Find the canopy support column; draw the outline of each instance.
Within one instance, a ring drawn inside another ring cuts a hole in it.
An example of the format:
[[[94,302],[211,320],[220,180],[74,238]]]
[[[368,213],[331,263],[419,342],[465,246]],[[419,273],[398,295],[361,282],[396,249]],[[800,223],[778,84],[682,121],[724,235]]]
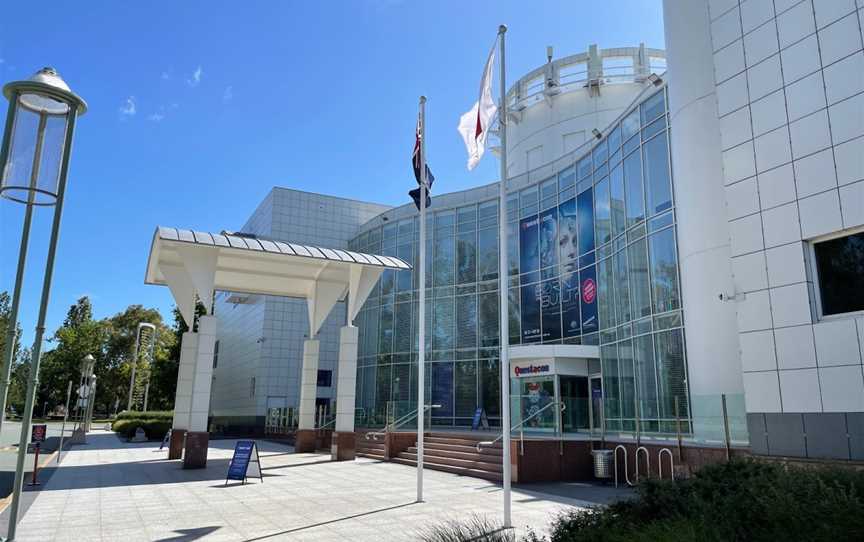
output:
[[[200,316],[198,320],[198,331],[197,350],[192,367],[193,374],[190,397],[190,407],[189,416],[183,461],[183,468],[201,468],[206,467],[209,440],[208,423],[216,334],[217,320],[215,316]]]
[[[181,459],[183,454],[184,441],[186,433],[189,428],[189,423],[192,401],[192,393],[195,370],[195,364],[198,354],[198,333],[189,331],[182,334],[178,372],[171,437],[169,447],[168,459]]]
[[[317,391],[317,379],[320,343],[317,339],[308,339],[304,341],[303,362],[301,373],[300,401],[299,406],[299,421],[295,445],[295,452],[315,452],[315,415]]]
[[[359,329],[351,325],[346,325],[340,329],[340,341],[337,382],[336,414],[335,429],[331,442],[331,459],[336,461],[351,460],[355,458],[356,439],[354,424],[357,365],[357,351],[359,339]]]

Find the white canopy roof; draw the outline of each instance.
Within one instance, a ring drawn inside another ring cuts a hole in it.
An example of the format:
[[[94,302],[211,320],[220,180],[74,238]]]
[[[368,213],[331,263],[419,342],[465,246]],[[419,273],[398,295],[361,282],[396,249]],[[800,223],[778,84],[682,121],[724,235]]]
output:
[[[218,234],[163,227],[159,227],[155,232],[150,251],[145,280],[146,284],[168,285],[186,323],[193,321],[196,295],[211,312],[213,291],[222,291],[306,298],[309,306],[310,338],[315,335],[336,302],[348,295],[349,321],[353,321],[381,274],[385,269],[410,270],[412,266],[397,258],[262,239],[246,235]]]

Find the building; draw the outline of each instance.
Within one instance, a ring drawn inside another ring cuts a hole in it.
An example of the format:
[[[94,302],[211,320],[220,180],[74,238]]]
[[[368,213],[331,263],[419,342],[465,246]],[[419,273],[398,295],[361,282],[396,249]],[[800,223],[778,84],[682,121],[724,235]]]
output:
[[[864,460],[864,97],[863,4],[852,1],[665,0],[664,7],[667,52],[639,47],[588,51],[548,62],[519,79],[508,92],[508,234],[512,412],[514,424],[525,420],[534,436],[665,443],[681,436],[688,446],[710,449],[734,448],[774,456]],[[498,357],[498,187],[494,184],[436,197],[427,228],[427,381],[431,424],[438,429],[470,426],[479,408],[500,428],[500,385]],[[302,301],[220,294],[215,307],[220,327],[211,412],[214,424],[234,429],[262,427],[269,408],[296,405],[305,314]],[[416,409],[417,333],[417,279],[411,272],[386,271],[358,317],[357,424],[374,428]],[[418,217],[411,203],[395,208],[275,188],[241,231],[262,236],[393,256],[418,261]],[[344,321],[344,309],[336,309],[321,334],[319,403],[326,406],[333,395],[336,330]],[[567,407],[559,414],[546,406],[558,401]]]

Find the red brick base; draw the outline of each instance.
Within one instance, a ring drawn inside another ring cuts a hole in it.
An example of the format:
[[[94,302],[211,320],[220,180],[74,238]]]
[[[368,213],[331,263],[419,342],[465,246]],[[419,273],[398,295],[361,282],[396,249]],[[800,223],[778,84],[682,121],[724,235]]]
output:
[[[331,459],[334,461],[346,461],[355,459],[356,451],[356,436],[354,432],[333,432],[331,438]]]
[[[168,458],[170,460],[182,459],[183,455],[184,441],[186,433],[186,429],[172,429],[169,443]]]
[[[189,431],[186,433],[185,448],[183,456],[183,469],[206,468],[209,443],[209,432],[197,432]]]
[[[305,429],[301,430],[297,429],[295,437],[295,452],[300,453],[310,453],[316,451],[316,431],[313,429]]]

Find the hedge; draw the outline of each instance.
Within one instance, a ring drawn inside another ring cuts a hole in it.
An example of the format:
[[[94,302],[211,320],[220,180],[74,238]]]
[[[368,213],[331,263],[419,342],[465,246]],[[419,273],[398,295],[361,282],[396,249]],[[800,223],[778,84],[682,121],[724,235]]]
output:
[[[636,498],[599,508],[569,512],[560,516],[553,522],[548,540],[533,534],[526,540],[558,542],[621,542],[625,541],[664,542],[764,541],[823,540],[864,540],[864,472],[822,468],[803,469],[752,460],[738,460],[728,463],[704,467],[691,479],[676,481],[647,480],[638,486]]]
[[[134,437],[138,427],[143,428],[146,436],[149,440],[161,440],[171,427],[173,419],[173,412],[169,411],[151,411],[147,412],[129,411],[125,411],[118,414],[115,420],[112,424],[112,430],[122,436],[129,438]]]

